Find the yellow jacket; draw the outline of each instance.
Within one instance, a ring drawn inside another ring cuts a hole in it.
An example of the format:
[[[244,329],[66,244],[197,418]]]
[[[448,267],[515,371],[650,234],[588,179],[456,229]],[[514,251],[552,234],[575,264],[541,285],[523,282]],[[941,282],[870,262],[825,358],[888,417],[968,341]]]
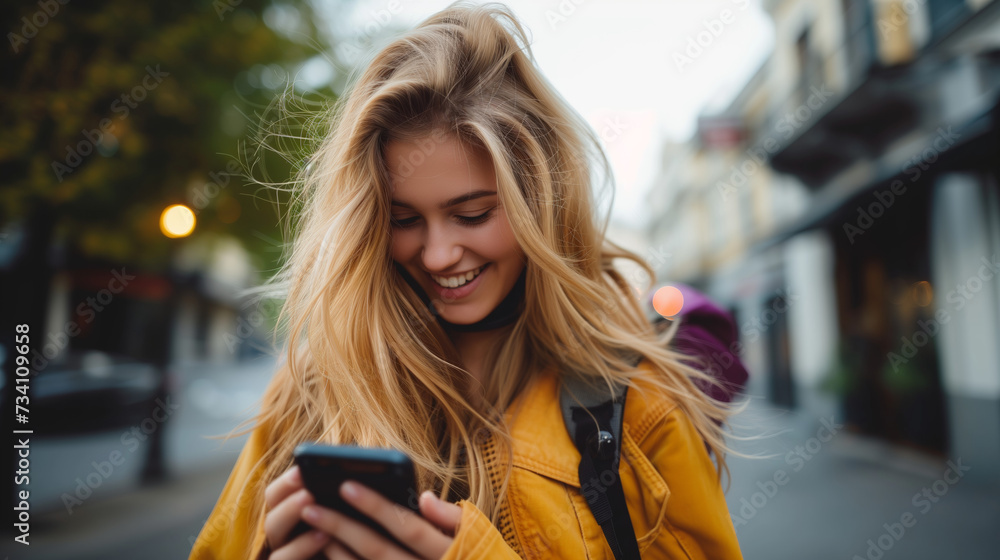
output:
[[[613,560],[612,553],[580,490],[578,470],[580,455],[569,436],[559,406],[559,379],[553,367],[536,377],[510,407],[519,413],[508,412],[513,438],[513,466],[507,500],[496,528],[474,504],[461,499],[462,514],[455,539],[442,560],[544,558]],[[642,558],[727,560],[743,558],[714,466],[699,435],[678,405],[652,391],[628,391],[622,427],[622,459],[618,470]],[[263,437],[256,428],[244,447],[216,505],[196,541],[189,560],[256,558],[264,543],[263,512],[254,524],[243,508],[237,507],[236,492],[261,452]],[[645,359],[638,367],[650,371]]]

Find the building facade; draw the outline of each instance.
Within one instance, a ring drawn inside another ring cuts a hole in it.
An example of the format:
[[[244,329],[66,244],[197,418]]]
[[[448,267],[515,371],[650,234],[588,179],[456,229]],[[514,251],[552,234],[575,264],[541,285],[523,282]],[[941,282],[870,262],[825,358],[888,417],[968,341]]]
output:
[[[658,216],[648,232],[651,245],[670,245],[675,255],[658,270],[660,280],[691,282],[731,308],[740,326],[742,344],[733,350],[756,372],[750,386],[781,406],[841,415],[856,431],[935,454],[955,456],[981,466],[976,475],[1000,481],[1000,312],[1000,132],[1000,4],[996,1],[930,0],[776,0],[763,2],[775,23],[775,51],[725,110],[701,118],[696,139],[666,148],[661,181],[648,200]]]

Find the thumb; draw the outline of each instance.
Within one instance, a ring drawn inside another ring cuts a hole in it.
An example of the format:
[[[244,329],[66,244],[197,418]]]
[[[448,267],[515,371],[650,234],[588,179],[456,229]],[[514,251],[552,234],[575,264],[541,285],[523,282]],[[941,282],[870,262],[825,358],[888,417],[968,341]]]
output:
[[[462,507],[456,504],[444,501],[435,496],[432,491],[428,490],[420,494],[419,503],[421,515],[445,533],[452,536],[457,532],[458,525],[462,514]]]

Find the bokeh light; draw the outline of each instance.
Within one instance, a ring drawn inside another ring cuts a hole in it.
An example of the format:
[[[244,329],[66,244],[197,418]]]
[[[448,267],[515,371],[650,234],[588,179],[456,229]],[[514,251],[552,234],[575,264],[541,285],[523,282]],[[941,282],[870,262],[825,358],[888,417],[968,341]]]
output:
[[[196,221],[194,213],[190,208],[182,204],[177,204],[166,207],[161,214],[160,221],[160,228],[162,233],[166,236],[172,238],[176,238],[188,236],[194,229]]]
[[[684,300],[683,295],[678,288],[671,286],[665,286],[660,288],[654,293],[653,302],[653,308],[662,316],[668,318],[673,317],[679,314],[683,307]]]
[[[915,301],[918,306],[925,307],[929,306],[933,300],[933,289],[929,281],[920,281],[912,284],[913,296]]]

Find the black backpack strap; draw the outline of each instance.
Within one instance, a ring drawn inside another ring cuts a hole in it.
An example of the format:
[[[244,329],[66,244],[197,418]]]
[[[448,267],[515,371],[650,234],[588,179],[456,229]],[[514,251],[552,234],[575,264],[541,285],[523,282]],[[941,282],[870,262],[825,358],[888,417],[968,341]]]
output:
[[[623,411],[628,386],[620,385],[615,388],[616,392],[611,399],[606,390],[595,389],[576,377],[563,376],[560,398],[560,404],[566,426],[572,439],[581,453],[581,462],[579,467],[580,489],[597,521],[600,525],[617,560],[640,559],[638,547],[619,475],[619,466]],[[573,395],[582,403],[583,408],[574,401]],[[597,426],[587,411],[597,419]]]

